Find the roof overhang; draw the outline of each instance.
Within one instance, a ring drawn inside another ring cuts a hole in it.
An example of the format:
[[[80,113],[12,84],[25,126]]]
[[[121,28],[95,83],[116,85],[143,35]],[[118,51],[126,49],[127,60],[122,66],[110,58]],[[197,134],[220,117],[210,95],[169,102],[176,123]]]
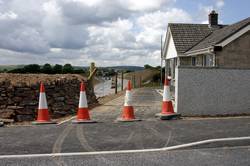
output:
[[[207,48],[191,51],[189,51],[183,54],[186,56],[193,56],[201,54],[214,54],[214,47],[212,46]]]
[[[214,54],[214,52],[218,51],[222,51],[223,46],[224,47],[241,36],[247,32],[250,31],[250,24],[248,24],[248,25],[244,27],[237,32],[230,36],[224,39],[215,45],[202,49],[192,51],[188,51],[183,55],[189,56],[193,56],[201,54]]]
[[[168,26],[165,39],[163,47],[163,51],[162,49],[163,53],[162,55],[163,57],[161,58],[166,59],[167,45],[168,47],[170,35],[170,30],[169,26]]]
[[[224,39],[217,44],[215,45],[218,46],[223,47],[230,43],[244,34],[249,31],[250,31],[250,24],[248,24],[248,25],[241,29],[240,30],[229,37],[225,39]]]

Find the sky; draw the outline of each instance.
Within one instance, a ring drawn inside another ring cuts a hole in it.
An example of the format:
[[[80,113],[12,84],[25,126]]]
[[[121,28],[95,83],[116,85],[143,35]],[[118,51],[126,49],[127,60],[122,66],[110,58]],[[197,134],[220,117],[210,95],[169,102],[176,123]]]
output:
[[[250,0],[0,0],[0,65],[30,64],[32,63],[43,64],[47,63],[54,64],[61,64],[70,63],[76,66],[88,66],[91,62],[95,62],[97,66],[107,66],[130,65],[142,66],[145,64],[156,66],[160,65],[160,52],[161,36],[165,37],[168,22],[189,23],[207,23],[208,13],[214,9],[219,13],[219,23],[224,24],[231,24],[241,20],[250,16],[250,12],[249,8],[250,4]]]

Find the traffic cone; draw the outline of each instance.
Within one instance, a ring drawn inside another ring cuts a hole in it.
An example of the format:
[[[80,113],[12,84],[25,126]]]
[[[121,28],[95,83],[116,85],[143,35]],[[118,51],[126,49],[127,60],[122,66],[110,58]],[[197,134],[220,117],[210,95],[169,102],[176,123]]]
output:
[[[34,124],[52,124],[57,123],[50,120],[50,119],[47,103],[46,97],[45,90],[43,83],[41,81],[40,86],[40,91],[39,100],[38,113],[37,120],[31,123]]]
[[[170,90],[169,81],[171,81],[167,78],[165,78],[164,83],[163,99],[162,104],[162,112],[157,114],[156,113],[156,117],[160,117],[160,119],[164,120],[168,120],[174,118],[176,118],[180,116],[180,114],[174,112],[174,110],[173,105],[171,99]]]
[[[87,101],[85,88],[85,84],[82,82],[80,86],[80,91],[79,106],[78,108],[76,120],[73,120],[72,123],[95,123],[96,121],[91,120],[90,117],[88,107]]]
[[[136,119],[134,114],[134,110],[132,104],[131,105],[132,100],[131,89],[131,83],[129,79],[126,91],[125,100],[122,114],[121,118],[118,118],[117,121],[120,122],[125,122],[140,121],[140,119]]]

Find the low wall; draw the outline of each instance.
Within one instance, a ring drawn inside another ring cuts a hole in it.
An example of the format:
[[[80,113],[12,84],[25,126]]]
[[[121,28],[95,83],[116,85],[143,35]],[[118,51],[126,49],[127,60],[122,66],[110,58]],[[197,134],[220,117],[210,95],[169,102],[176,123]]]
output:
[[[37,114],[39,94],[39,87],[40,81],[44,82],[48,105],[52,118],[56,118],[75,113],[78,107],[79,91],[80,82],[85,80],[81,75],[66,74],[58,75],[34,74],[0,74],[0,119],[10,119],[14,121],[31,121],[35,119]],[[87,88],[86,93],[87,93],[88,103],[92,104],[97,102],[94,94]]]
[[[175,94],[176,98],[176,110],[184,116],[207,115],[213,116],[214,115],[227,115],[246,114],[250,114],[250,69],[230,69],[208,68],[195,68],[179,67],[176,71],[176,89]]]

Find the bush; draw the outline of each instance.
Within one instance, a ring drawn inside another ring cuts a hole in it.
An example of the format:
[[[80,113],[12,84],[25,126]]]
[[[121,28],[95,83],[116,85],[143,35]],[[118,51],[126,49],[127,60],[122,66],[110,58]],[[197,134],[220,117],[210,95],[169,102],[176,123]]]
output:
[[[66,64],[63,66],[62,73],[66,74],[69,73],[73,73],[73,69],[74,70],[72,66],[70,65],[72,64]]]
[[[23,71],[24,69],[24,73],[40,73],[41,72],[40,67],[38,64],[32,64],[24,66]]]
[[[72,72],[76,74],[82,74],[86,72],[82,69],[76,69]]]
[[[8,73],[25,73],[23,68],[18,68],[8,71]]]
[[[49,65],[48,63],[44,65],[42,69],[42,73],[48,74],[52,74],[53,73],[53,69],[50,64]]]
[[[53,68],[53,73],[56,74],[61,74],[63,69],[63,66],[58,64],[56,64]]]
[[[150,69],[155,68],[147,64],[145,66],[144,64],[144,69]]]

